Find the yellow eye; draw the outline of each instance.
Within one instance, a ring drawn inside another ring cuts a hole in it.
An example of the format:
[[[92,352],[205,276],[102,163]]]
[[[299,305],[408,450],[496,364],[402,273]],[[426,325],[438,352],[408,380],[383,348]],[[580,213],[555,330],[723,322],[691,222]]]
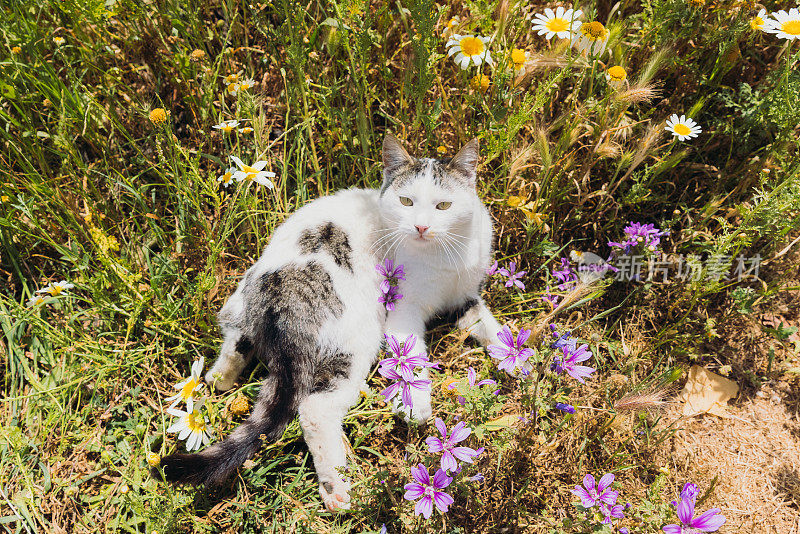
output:
[[[441,210],[446,210],[451,206],[452,202],[441,202],[436,205],[436,209]]]
[[[405,206],[411,206],[413,205],[413,201],[410,198],[401,196],[399,198],[401,203]]]

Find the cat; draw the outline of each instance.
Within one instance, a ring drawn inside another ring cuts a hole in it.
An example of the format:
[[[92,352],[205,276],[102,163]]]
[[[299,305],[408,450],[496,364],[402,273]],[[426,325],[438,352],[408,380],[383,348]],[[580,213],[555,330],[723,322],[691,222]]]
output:
[[[425,322],[439,312],[456,311],[459,325],[485,345],[495,340],[500,327],[478,294],[491,256],[492,226],[488,211],[479,200],[475,187],[478,146],[477,139],[466,144],[452,160],[415,159],[406,152],[395,137],[387,133],[383,143],[383,181],[381,189],[349,189],[310,202],[278,227],[257,262],[248,270],[217,316],[224,338],[217,361],[205,377],[218,390],[228,390],[254,355],[269,369],[250,416],[225,439],[196,454],[177,453],[164,457],[160,463],[167,482],[219,485],[260,448],[264,440],[277,440],[296,413],[318,475],[320,495],[327,510],[348,509],[350,483],[339,473],[346,465],[346,453],[342,437],[342,419],[356,401],[387,334],[398,338],[413,333],[424,344]],[[379,299],[382,279],[375,266],[388,257],[404,265],[407,279],[400,284],[404,296],[389,313]],[[423,422],[431,415],[430,391],[413,394],[414,408],[408,416]]]

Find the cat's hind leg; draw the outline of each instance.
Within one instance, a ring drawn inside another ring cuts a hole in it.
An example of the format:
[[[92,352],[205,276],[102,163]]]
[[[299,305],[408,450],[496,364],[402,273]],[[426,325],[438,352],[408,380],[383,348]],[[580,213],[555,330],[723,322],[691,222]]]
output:
[[[299,419],[306,443],[312,455],[319,482],[320,494],[327,510],[332,511],[350,509],[350,484],[342,472],[346,465],[346,452],[342,427],[342,421],[347,411],[358,399],[358,387],[354,381],[344,380],[336,384],[335,389],[319,391],[312,393],[302,401],[299,407]]]
[[[218,318],[224,337],[219,356],[210,370],[205,374],[205,383],[212,384],[217,390],[226,391],[232,388],[236,380],[249,361],[253,350],[252,340],[245,336],[238,327],[244,319],[244,306],[241,294],[238,290],[226,303],[220,312]]]

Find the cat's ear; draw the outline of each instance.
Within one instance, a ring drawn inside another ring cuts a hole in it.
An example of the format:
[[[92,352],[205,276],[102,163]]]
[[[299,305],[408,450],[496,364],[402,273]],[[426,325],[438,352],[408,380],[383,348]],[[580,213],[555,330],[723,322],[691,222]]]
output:
[[[476,171],[479,158],[479,143],[478,138],[474,138],[463,146],[447,165],[447,170],[452,174],[464,180],[468,185],[473,186],[476,180]]]
[[[387,132],[383,141],[382,152],[382,156],[385,172],[389,172],[405,165],[413,163],[414,159],[402,146],[397,138],[392,134]]]

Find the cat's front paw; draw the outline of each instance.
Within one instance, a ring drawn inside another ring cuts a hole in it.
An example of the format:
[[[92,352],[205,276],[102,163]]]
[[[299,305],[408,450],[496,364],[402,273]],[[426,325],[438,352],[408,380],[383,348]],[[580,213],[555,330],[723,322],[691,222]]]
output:
[[[350,486],[349,482],[338,478],[331,478],[320,482],[320,494],[326,509],[330,512],[334,512],[340,510],[346,510],[350,508],[350,495],[349,497]]]

